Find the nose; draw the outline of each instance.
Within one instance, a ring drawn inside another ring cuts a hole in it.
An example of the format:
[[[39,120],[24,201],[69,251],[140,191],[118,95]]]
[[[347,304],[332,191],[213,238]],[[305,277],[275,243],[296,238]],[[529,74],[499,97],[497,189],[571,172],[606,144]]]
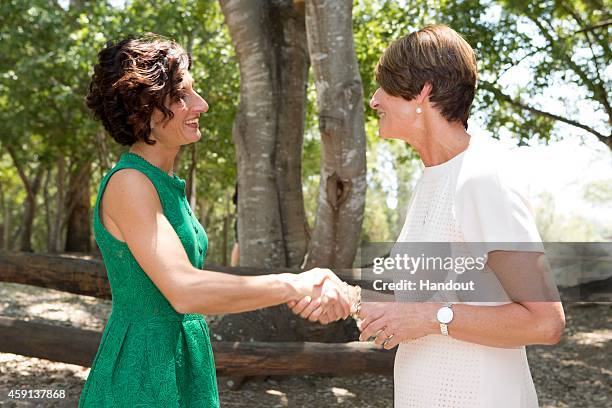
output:
[[[369,105],[372,109],[377,109],[379,105],[378,98],[378,92],[380,88],[378,88],[372,96],[370,100]]]
[[[200,96],[197,92],[194,92],[196,96],[196,102],[194,107],[193,110],[194,111],[198,113],[206,112],[209,110],[209,106],[206,100]]]

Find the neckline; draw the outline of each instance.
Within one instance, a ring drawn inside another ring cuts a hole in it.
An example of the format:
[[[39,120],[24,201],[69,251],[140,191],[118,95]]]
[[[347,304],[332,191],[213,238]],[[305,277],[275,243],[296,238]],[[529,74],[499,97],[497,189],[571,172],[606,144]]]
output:
[[[436,178],[440,176],[449,172],[453,167],[455,163],[458,163],[465,154],[467,150],[466,149],[445,162],[437,165],[431,166],[425,166],[423,170],[423,178]]]
[[[425,166],[423,169],[422,178],[425,180],[433,180],[445,174],[448,174],[455,165],[455,164],[460,163],[468,151],[473,145],[472,141],[472,137],[470,137],[470,141],[465,149],[445,162],[432,166]]]
[[[144,165],[174,185],[184,191],[185,185],[185,180],[177,176],[175,171],[172,176],[170,175],[160,168],[154,165],[143,157],[135,153],[128,151],[122,153],[122,157],[130,159],[130,158]]]

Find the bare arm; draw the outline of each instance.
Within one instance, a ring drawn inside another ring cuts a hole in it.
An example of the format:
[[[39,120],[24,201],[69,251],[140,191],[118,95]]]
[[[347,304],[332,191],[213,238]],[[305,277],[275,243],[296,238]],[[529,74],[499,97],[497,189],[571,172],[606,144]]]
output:
[[[320,295],[323,281],[331,276],[331,272],[321,269],[298,274],[283,274],[246,277],[198,269],[192,266],[177,234],[163,212],[157,192],[148,178],[137,170],[127,169],[118,172],[110,179],[103,197],[104,211],[118,229],[122,238],[127,244],[135,259],[177,312],[211,314],[234,313],[267,307],[284,303],[291,300],[297,300],[307,295],[315,297]]]
[[[498,306],[484,306],[457,304],[453,306],[454,318],[448,327],[450,336],[461,340],[493,347],[515,347],[532,344],[556,344],[561,337],[565,324],[563,308],[559,301],[536,301],[539,296],[548,296],[540,299],[549,299],[551,289],[556,291],[547,277],[546,263],[542,262],[542,253],[494,251],[489,254],[489,264],[510,296],[519,299],[512,303]],[[386,327],[385,332],[395,336],[387,343],[386,348],[393,348],[402,341],[427,335],[440,333],[439,325],[436,319],[436,312],[442,304],[434,303],[369,303],[362,307],[364,320],[360,327],[362,331],[361,340],[367,340]],[[376,342],[381,345],[385,338],[378,335]]]
[[[550,272],[543,253],[531,252],[492,251],[489,255],[488,264],[495,272],[502,285],[511,298],[516,299],[514,303],[499,306],[485,307],[466,305],[456,305],[455,319],[449,326],[453,331],[452,336],[458,339],[498,347],[509,347],[533,344],[555,344],[559,341],[565,326],[565,316],[556,288],[550,277]]]
[[[466,305],[455,305],[455,318],[449,326],[449,332],[452,337],[466,341],[496,347],[514,347],[535,344],[555,344],[560,340],[565,324],[563,308],[559,302],[523,302],[491,307]],[[435,330],[439,332],[438,324]]]

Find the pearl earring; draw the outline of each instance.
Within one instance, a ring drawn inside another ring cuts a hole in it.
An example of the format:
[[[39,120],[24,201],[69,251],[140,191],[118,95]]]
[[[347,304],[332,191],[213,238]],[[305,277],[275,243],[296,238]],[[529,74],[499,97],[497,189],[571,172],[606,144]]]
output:
[[[416,113],[418,114],[422,113],[422,109],[421,107],[417,107],[416,109]]]

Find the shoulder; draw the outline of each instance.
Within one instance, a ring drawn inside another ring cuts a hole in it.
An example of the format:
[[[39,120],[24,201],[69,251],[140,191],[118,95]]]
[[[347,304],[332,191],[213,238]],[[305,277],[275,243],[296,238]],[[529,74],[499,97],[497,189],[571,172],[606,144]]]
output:
[[[518,169],[521,164],[510,151],[501,147],[494,142],[485,140],[478,143],[466,152],[457,180],[455,195],[455,205],[459,210],[469,207],[473,210],[477,209],[495,214],[506,211],[515,213],[519,208],[521,213],[529,213],[535,217],[535,211],[528,198],[527,181],[520,178]]]
[[[523,190],[521,181],[516,178],[515,166],[519,164],[512,161],[512,156],[511,152],[503,148],[493,141],[485,140],[476,140],[470,146],[466,152],[457,180],[456,194],[460,197],[466,194],[492,195],[501,194],[508,190],[517,191]]]
[[[112,213],[123,212],[131,212],[130,209],[137,209],[146,212],[147,209],[154,212],[158,209],[162,209],[157,191],[151,180],[145,174],[138,170],[133,168],[121,168],[112,172],[109,176],[103,198],[105,206]]]
[[[467,241],[474,242],[540,242],[535,221],[535,214],[528,200],[524,182],[517,177],[519,164],[511,153],[502,149],[487,144],[469,148],[464,157],[464,161],[458,175],[454,208],[458,223],[460,224]]]

